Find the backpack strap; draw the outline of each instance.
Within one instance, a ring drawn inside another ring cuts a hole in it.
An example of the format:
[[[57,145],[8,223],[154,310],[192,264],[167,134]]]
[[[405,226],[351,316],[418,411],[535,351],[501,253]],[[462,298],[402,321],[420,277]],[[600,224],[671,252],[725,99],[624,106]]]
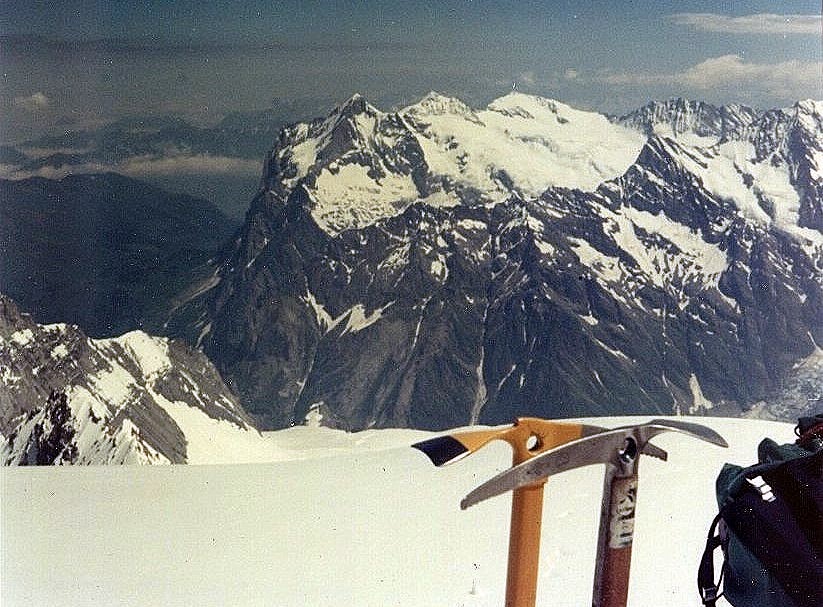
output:
[[[814,452],[823,449],[823,414],[812,417],[801,417],[795,429],[795,433],[798,437],[796,441],[797,445],[811,452]]]
[[[714,552],[722,543],[722,537],[717,531],[718,526],[723,516],[723,509],[715,517],[712,522],[709,529],[705,548],[699,565],[697,582],[702,602],[705,607],[715,607],[716,600],[723,595],[719,591],[722,582],[725,565],[721,570],[720,578],[715,583],[714,560]]]

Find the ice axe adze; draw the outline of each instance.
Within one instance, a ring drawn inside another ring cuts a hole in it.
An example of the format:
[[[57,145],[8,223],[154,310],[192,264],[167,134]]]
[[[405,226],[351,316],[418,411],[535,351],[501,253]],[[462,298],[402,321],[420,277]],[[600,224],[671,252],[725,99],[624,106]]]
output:
[[[510,490],[517,491],[559,473],[588,465],[606,464],[592,605],[596,607],[625,607],[627,598],[638,481],[638,457],[642,452],[666,460],[666,452],[650,444],[649,440],[658,434],[668,431],[676,431],[724,447],[729,446],[721,436],[709,428],[697,424],[666,420],[654,420],[649,423],[618,428],[583,437],[549,450],[496,476],[471,492],[460,504],[463,509]]]
[[[513,426],[461,432],[420,442],[413,446],[427,455],[436,466],[442,466],[459,460],[475,452],[494,440],[508,441],[513,450],[513,465],[517,466],[559,445],[606,430],[600,427],[532,418],[519,418]],[[522,486],[514,491],[512,506],[507,579],[506,602],[507,607],[533,607],[535,603],[539,555],[540,533],[543,503],[543,488],[547,479],[543,476],[527,486]]]

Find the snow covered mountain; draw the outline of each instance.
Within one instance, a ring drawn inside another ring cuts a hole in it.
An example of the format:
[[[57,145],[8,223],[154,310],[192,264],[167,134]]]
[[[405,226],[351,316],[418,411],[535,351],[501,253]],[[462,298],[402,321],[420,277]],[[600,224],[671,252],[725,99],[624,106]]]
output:
[[[85,336],[77,327],[63,324],[39,325],[20,312],[11,300],[0,294],[0,436],[0,461],[4,464],[55,464],[194,463],[202,461],[245,461],[250,447],[256,453],[264,442],[206,357],[181,343],[135,331],[116,338],[94,340]]]
[[[592,190],[603,180],[620,175],[636,157],[644,137],[591,112],[582,112],[555,101],[513,93],[492,102],[485,110],[475,111],[456,99],[431,93],[418,103],[398,112],[383,113],[357,94],[322,119],[284,129],[264,172],[264,187],[281,196],[303,183],[312,195],[312,216],[323,229],[332,234],[365,226],[397,214],[419,199],[436,208],[480,201],[494,201],[514,193],[534,197],[553,184]]]
[[[430,436],[407,430],[379,430],[350,434],[323,428],[298,427],[265,434],[281,455],[270,462],[244,466],[90,467],[0,470],[2,494],[3,607],[64,604],[80,607],[129,604],[135,607],[205,605],[306,607],[314,605],[492,607],[503,605],[511,498],[502,495],[462,512],[458,503],[470,491],[511,464],[511,449],[500,441],[455,464],[438,469],[410,444]],[[768,436],[780,443],[794,442],[792,424],[715,418],[694,420],[711,426],[729,441],[730,449],[713,447],[670,432],[652,441],[670,454],[667,463],[647,456],[641,464],[628,606],[692,607],[700,604],[694,579],[709,523],[717,510],[713,482],[724,461],[745,465],[755,462],[757,443]],[[553,476],[546,486],[537,601],[538,607],[577,607],[590,604],[604,467],[592,466]],[[599,419],[588,421],[609,427],[639,422],[627,419]],[[70,543],[71,549],[55,549],[55,538]]]
[[[679,98],[660,102],[654,100],[641,108],[619,118],[615,122],[642,132],[648,136],[655,135],[679,138],[689,138],[697,144],[704,143],[710,144],[720,139],[739,139],[758,117],[758,112],[751,108],[737,104],[718,107],[704,102]]]
[[[803,101],[788,109],[757,112],[738,106],[721,108],[681,101],[649,106],[615,121],[550,100],[512,93],[476,111],[457,100],[433,94],[407,109],[384,114],[356,95],[323,119],[285,128],[266,163],[261,187],[232,251],[170,323],[169,329],[203,347],[249,410],[268,426],[283,427],[316,410],[327,424],[353,429],[375,426],[448,427],[474,422],[499,423],[526,414],[553,417],[625,413],[736,412],[776,395],[788,373],[823,342],[823,127],[823,102]]]

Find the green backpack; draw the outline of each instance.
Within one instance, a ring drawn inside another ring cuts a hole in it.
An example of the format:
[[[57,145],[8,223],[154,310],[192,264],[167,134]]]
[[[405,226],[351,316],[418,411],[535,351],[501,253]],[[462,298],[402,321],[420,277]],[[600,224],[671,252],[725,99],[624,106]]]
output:
[[[823,607],[823,415],[801,419],[797,427],[798,441],[794,444],[779,445],[771,439],[762,440],[758,449],[758,463],[748,467],[726,464],[717,477],[716,494],[720,511],[712,523],[698,574],[698,584],[703,604],[712,607],[721,595],[734,607]],[[722,548],[724,560],[719,581],[714,580],[714,550]]]

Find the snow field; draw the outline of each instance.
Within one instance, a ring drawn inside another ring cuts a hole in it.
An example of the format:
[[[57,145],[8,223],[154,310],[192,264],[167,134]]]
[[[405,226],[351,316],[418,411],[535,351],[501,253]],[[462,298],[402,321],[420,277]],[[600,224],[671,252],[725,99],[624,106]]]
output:
[[[3,606],[62,603],[72,605],[211,605],[299,607],[319,605],[471,607],[503,605],[510,498],[504,495],[461,512],[459,502],[469,491],[509,465],[508,446],[496,443],[468,458],[439,470],[409,444],[432,435],[406,429],[347,434],[322,428],[295,428],[265,435],[285,461],[248,465],[4,469],[0,475],[3,489],[1,582]],[[630,605],[694,606],[697,602],[694,578],[707,527],[715,511],[713,481],[723,462],[751,463],[758,443],[765,435],[785,443],[794,439],[790,424],[713,418],[700,420],[716,428],[732,445],[727,451],[672,433],[657,437],[654,443],[670,451],[668,464],[645,456],[641,464]],[[603,468],[589,467],[553,477],[546,487],[538,606],[578,607],[590,601]],[[586,420],[610,426],[642,421],[636,418]]]

